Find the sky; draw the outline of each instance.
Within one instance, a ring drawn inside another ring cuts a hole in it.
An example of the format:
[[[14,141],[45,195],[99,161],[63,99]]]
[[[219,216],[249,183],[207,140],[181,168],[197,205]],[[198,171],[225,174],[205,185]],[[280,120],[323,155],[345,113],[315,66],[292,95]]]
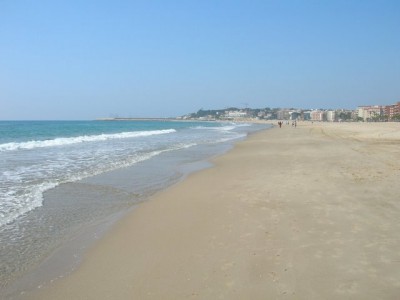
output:
[[[353,109],[360,105],[392,104],[400,100],[400,1],[338,0],[303,1],[295,0],[232,1],[218,0],[156,1],[114,0],[56,1],[0,0],[0,120],[84,120],[102,117],[174,117],[204,109],[286,107],[302,108]]]

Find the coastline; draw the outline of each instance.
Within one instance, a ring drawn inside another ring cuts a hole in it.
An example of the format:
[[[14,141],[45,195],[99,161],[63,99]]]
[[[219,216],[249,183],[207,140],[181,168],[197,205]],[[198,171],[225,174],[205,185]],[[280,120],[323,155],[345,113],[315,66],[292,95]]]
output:
[[[397,250],[400,244],[398,239],[400,208],[396,202],[398,191],[396,180],[400,174],[399,151],[399,124],[362,126],[362,124],[319,124],[299,123],[297,129],[286,126],[253,134],[244,141],[237,143],[229,153],[212,160],[214,167],[191,174],[186,179],[155,195],[148,201],[141,204],[113,227],[109,233],[90,249],[79,269],[71,275],[46,288],[24,295],[22,299],[126,299],[134,297],[141,299],[181,299],[192,298],[259,299],[285,297],[299,299],[389,299],[396,296],[400,290],[400,279],[395,262],[400,260]]]
[[[1,190],[5,190],[0,207],[1,214],[6,217],[1,219],[0,241],[1,245],[0,254],[2,258],[0,266],[0,298],[7,298],[24,290],[41,285],[70,271],[72,266],[78,265],[81,251],[86,246],[70,241],[87,227],[93,227],[115,213],[122,211],[148,198],[157,191],[161,190],[176,182],[187,173],[203,167],[204,161],[231,148],[233,143],[244,138],[248,133],[268,127],[264,125],[203,123],[159,122],[98,123],[90,121],[52,121],[38,122],[23,121],[13,124],[5,124],[6,132],[11,132],[10,137],[6,134],[2,137],[3,141],[12,141],[12,128],[16,126],[22,129],[29,129],[27,135],[38,136],[30,143],[10,143],[11,148],[1,152],[3,160]],[[50,271],[38,271],[44,263],[48,262],[50,257],[56,256],[55,252],[64,252],[66,257],[56,258],[55,268],[50,267]],[[42,133],[46,133],[53,143],[41,142]],[[8,217],[17,218],[15,222],[2,226]],[[111,140],[102,140],[104,133],[111,133]],[[22,208],[20,216],[13,214],[12,208],[18,209]],[[94,141],[87,142],[86,136],[94,137]],[[56,137],[71,137],[65,140]],[[127,136],[118,132],[129,132]],[[34,278],[33,282],[24,278]],[[14,168],[18,165],[26,168]],[[18,198],[11,195],[23,195]],[[46,185],[50,181],[53,186]],[[63,251],[67,247],[71,251]]]

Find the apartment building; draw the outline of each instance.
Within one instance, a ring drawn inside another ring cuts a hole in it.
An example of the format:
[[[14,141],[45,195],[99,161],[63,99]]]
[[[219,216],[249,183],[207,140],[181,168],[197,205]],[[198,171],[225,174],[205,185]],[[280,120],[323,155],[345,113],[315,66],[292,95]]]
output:
[[[336,111],[332,110],[328,110],[327,112],[326,110],[326,120],[329,122],[333,122],[337,121],[337,116]]]
[[[384,106],[377,105],[375,106],[359,106],[358,109],[358,117],[362,118],[365,121],[378,117],[382,116],[384,111]]]
[[[280,120],[289,120],[290,116],[290,111],[288,110],[279,110],[277,113],[277,119]]]
[[[388,105],[384,107],[384,113],[388,118],[389,120],[393,118],[396,115],[400,115],[400,102],[396,102],[398,103],[392,105]]]
[[[311,111],[304,111],[302,114],[302,119],[305,120],[311,120]]]
[[[312,112],[311,110],[310,117],[311,121],[325,121],[326,119],[326,113],[325,111],[317,110],[313,110]]]

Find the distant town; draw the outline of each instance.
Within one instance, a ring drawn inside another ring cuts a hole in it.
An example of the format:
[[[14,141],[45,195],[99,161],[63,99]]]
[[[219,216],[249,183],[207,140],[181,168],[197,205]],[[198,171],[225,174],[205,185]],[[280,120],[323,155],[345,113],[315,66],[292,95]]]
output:
[[[387,105],[359,106],[356,110],[336,109],[310,109],[288,108],[262,108],[258,109],[248,108],[237,108],[233,107],[224,109],[208,110],[201,109],[195,113],[188,114],[177,118],[183,120],[247,120],[251,119],[266,120],[304,120],[324,122],[387,122],[400,121],[400,101],[394,104]]]

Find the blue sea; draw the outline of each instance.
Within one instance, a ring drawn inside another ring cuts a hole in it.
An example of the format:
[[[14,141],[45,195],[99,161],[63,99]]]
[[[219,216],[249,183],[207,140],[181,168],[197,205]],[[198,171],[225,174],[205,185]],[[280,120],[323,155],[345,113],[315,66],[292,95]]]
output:
[[[96,238],[99,233],[89,228],[99,228],[146,199],[155,192],[177,182],[189,173],[207,166],[207,159],[224,152],[231,148],[234,142],[244,138],[251,133],[268,127],[269,125],[238,123],[172,121],[152,121],[0,121],[0,294],[11,287],[20,286],[15,282],[30,281],[28,277],[61,248],[73,244],[75,248],[66,253],[77,258],[81,244],[71,242],[85,232],[90,235],[85,240]],[[55,276],[62,272],[53,266],[47,274],[51,273]],[[59,261],[69,261],[67,266],[76,265],[78,258],[74,263],[62,256]],[[14,293],[19,289],[14,288]]]

